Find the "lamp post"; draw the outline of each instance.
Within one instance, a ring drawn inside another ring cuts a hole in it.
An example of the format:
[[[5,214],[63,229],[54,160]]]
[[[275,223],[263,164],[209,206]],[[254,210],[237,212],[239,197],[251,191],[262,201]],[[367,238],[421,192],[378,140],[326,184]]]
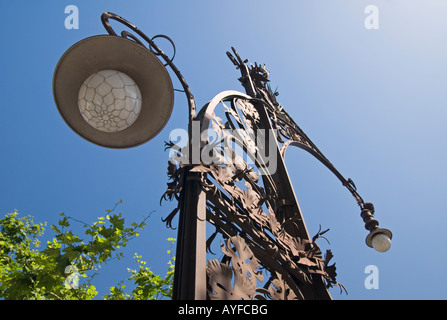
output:
[[[170,67],[181,83],[188,102],[188,145],[184,149],[177,148],[177,155],[182,154],[182,161],[169,163],[169,175],[172,180],[164,196],[178,198],[178,206],[165,220],[169,226],[178,211],[179,219],[173,299],[331,299],[327,288],[339,284],[335,279],[335,267],[328,264],[333,254],[328,250],[324,257],[316,242],[326,231],[321,232],[310,238],[284,162],[285,149],[292,144],[309,152],[331,170],[356,199],[369,234],[366,240],[367,245],[381,252],[389,249],[392,236],[390,230],[378,228],[378,222],[374,218],[374,207],[359,196],[352,180],[343,177],[297,125],[276,100],[276,94],[269,87],[267,69],[257,65],[248,67],[235,50],[226,54],[241,73],[240,80],[246,92],[226,91],[219,94],[197,112],[195,100],[185,80],[170,58],[153,41],[157,38],[165,38],[175,47],[171,39],[163,34],[150,38],[125,19],[107,11],[100,18],[109,35],[94,36],[80,41],[65,52],[56,66],[53,81],[54,98],[59,112],[68,125],[84,139],[104,147],[113,148],[128,148],[140,145],[155,137],[165,126],[173,110],[174,90],[166,66]],[[226,241],[220,245],[225,257],[222,261],[206,261],[206,252],[218,233]],[[119,37],[109,23],[109,19],[118,21],[133,32],[123,31]],[[206,221],[215,226],[216,232],[206,240]],[[235,142],[253,162],[249,163],[229,141]],[[206,134],[211,127],[216,136],[212,143]],[[224,111],[226,121],[216,114],[219,107]],[[267,270],[269,278],[265,279],[259,264]],[[265,283],[263,288],[256,288],[257,281]]]

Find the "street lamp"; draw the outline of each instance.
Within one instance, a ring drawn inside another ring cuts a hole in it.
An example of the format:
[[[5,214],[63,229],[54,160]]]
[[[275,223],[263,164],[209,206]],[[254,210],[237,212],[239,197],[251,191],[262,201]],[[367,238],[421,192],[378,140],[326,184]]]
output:
[[[370,231],[366,239],[366,244],[370,247],[374,248],[377,252],[385,252],[389,250],[391,246],[392,233],[387,229],[378,228],[379,222],[373,218],[374,210],[374,206],[370,203],[365,203],[362,208],[361,216],[365,223],[365,228]]]
[[[319,232],[313,238],[309,235],[283,159],[288,146],[297,146],[309,152],[333,172],[354,197],[361,209],[361,216],[369,233],[365,244],[382,253],[390,248],[392,235],[390,230],[378,228],[373,205],[363,201],[351,179],[345,179],[304,133],[276,100],[276,94],[268,86],[268,71],[257,64],[249,68],[233,48],[227,55],[241,73],[240,80],[246,92],[226,91],[219,94],[197,112],[194,98],[185,80],[170,58],[153,41],[157,38],[167,39],[175,47],[171,39],[163,35],[148,37],[128,21],[110,12],[105,12],[100,18],[109,35],[94,36],[80,41],[68,49],[59,60],[54,73],[53,84],[54,101],[63,119],[81,137],[100,146],[111,148],[128,148],[140,145],[154,138],[167,123],[173,109],[174,91],[166,66],[170,67],[180,82],[188,102],[189,114],[188,124],[189,142],[186,149],[186,162],[178,166],[169,164],[169,175],[172,180],[164,196],[178,198],[178,206],[166,219],[168,226],[176,213],[180,212],[179,220],[173,295],[173,299],[331,299],[327,288],[339,284],[335,279],[335,266],[329,264],[332,254],[328,249],[324,257],[316,242],[325,232]],[[201,134],[214,127],[221,142],[236,141],[246,153],[264,153],[259,157],[254,157],[254,166],[250,165],[226,144],[218,160],[231,154],[233,162],[204,162],[196,155],[213,144]],[[206,261],[206,252],[218,232],[227,242],[221,246],[225,257],[222,261]],[[115,20],[129,28],[133,33],[123,31],[120,38],[109,23],[109,19]],[[264,280],[258,261],[271,275],[264,288],[256,288],[256,281]],[[213,224],[217,231],[207,240],[205,222]],[[216,115],[217,106],[222,106],[226,116],[226,121]],[[275,167],[271,168],[267,153],[275,156]],[[256,137],[252,136],[253,128],[264,133]],[[260,171],[262,178],[254,171],[254,167]],[[140,39],[148,43],[147,48]]]
[[[54,72],[53,85],[54,98],[59,112],[68,125],[83,138],[98,145],[111,148],[127,148],[141,145],[156,136],[163,128],[167,122],[172,112],[174,99],[173,88],[169,74],[161,62],[154,54],[137,43],[124,38],[108,35],[100,35],[81,40],[66,51],[59,61]]]
[[[149,38],[135,26],[121,17],[110,12],[104,12],[100,18],[108,34],[95,36],[84,39],[71,46],[62,56],[56,66],[53,78],[53,93],[55,102],[60,114],[70,128],[83,138],[100,146],[111,148],[129,148],[138,146],[150,140],[158,134],[166,124],[172,112],[174,98],[172,82],[165,67],[169,66],[180,82],[187,99],[189,111],[189,132],[196,113],[195,100],[184,78],[172,61],[175,55],[175,46],[171,39],[163,34]],[[204,254],[196,255],[198,251],[205,253],[205,227],[203,221],[198,221],[197,217],[204,217],[203,196],[197,197],[197,191],[200,187],[197,181],[185,178],[180,204],[179,235],[178,233],[173,299],[206,299],[206,275]],[[174,54],[169,58],[154,42],[158,37],[169,41],[173,47]],[[121,32],[121,37],[116,34],[108,20],[115,20],[129,28],[133,33],[126,31]],[[147,43],[148,48],[140,39]]]

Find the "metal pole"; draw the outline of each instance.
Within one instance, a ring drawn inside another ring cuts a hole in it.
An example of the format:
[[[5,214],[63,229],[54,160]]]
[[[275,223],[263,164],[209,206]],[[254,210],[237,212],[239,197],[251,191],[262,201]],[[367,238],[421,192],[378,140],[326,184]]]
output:
[[[206,196],[202,188],[201,181],[201,174],[187,171],[184,177],[184,188],[182,191],[180,201],[180,210],[176,256],[173,295],[174,300],[206,300]]]

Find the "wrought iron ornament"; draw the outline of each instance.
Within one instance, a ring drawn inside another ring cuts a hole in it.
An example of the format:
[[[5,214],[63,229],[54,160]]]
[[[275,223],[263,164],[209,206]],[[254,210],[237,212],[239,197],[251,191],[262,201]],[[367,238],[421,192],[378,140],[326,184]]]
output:
[[[179,214],[175,277],[174,282],[174,299],[226,299],[235,300],[270,299],[281,300],[304,299],[331,299],[328,289],[338,285],[343,292],[344,288],[337,280],[335,264],[330,264],[333,254],[329,249],[323,254],[316,242],[329,230],[319,231],[313,238],[309,235],[283,159],[287,148],[291,146],[297,146],[309,152],[332,171],[353,196],[361,209],[366,228],[371,232],[366,244],[370,245],[373,234],[388,231],[378,228],[378,223],[373,217],[374,210],[372,204],[363,202],[352,180],[344,178],[294,121],[276,100],[278,93],[273,91],[269,85],[269,73],[265,67],[257,64],[248,66],[248,60],[242,60],[234,48],[226,55],[241,73],[240,81],[246,92],[226,91],[218,94],[197,113],[195,100],[184,78],[174,64],[175,47],[173,41],[163,34],[150,38],[126,20],[112,13],[107,12],[102,15],[102,22],[109,34],[117,36],[108,19],[115,20],[124,25],[137,35],[124,30],[120,36],[144,46],[162,60],[176,75],[183,87],[189,105],[188,146],[181,148],[168,141],[167,148],[174,150],[175,160],[171,159],[168,165],[169,182],[162,199],[178,201],[178,207],[165,218],[166,225],[172,228],[174,218]],[[210,252],[212,245],[218,234],[222,236],[221,249],[224,258],[205,261],[205,249]],[[167,39],[173,46],[174,56],[169,58],[153,41],[158,38]],[[205,241],[205,220],[215,227],[215,232]],[[148,43],[147,48],[141,39]]]
[[[284,150],[290,145],[298,146],[310,152],[334,172],[353,194],[360,206],[364,202],[357,193],[351,180],[345,180],[290,117],[276,100],[277,93],[272,92],[268,83],[268,73],[265,67],[255,64],[250,69],[233,48],[234,56],[228,52],[230,59],[242,73],[240,80],[248,94],[231,91],[222,92],[203,107],[194,120],[200,122],[201,134],[210,128],[215,133],[214,142],[202,136],[201,147],[214,151],[214,161],[207,164],[203,162],[185,165],[169,163],[168,174],[171,179],[164,197],[180,199],[185,173],[197,173],[206,196],[206,218],[217,230],[207,241],[208,251],[218,232],[226,240],[221,246],[225,255],[222,261],[208,260],[208,298],[216,299],[331,299],[327,287],[338,286],[345,289],[336,279],[335,264],[329,265],[333,256],[330,249],[323,255],[316,242],[328,229],[310,238],[307,230],[283,161]],[[276,164],[272,170],[265,153],[277,153]],[[176,208],[165,220],[168,226],[172,226],[172,220],[180,208]],[[269,279],[264,279],[260,266],[270,274]],[[223,111],[225,118],[217,117],[219,106]],[[269,143],[269,135],[275,135],[274,144]],[[247,154],[245,158],[237,153],[241,150]],[[255,136],[255,132],[265,132],[263,136]],[[257,288],[257,281],[264,286]],[[253,165],[248,164],[247,159],[252,160]],[[179,157],[182,150],[178,149]]]

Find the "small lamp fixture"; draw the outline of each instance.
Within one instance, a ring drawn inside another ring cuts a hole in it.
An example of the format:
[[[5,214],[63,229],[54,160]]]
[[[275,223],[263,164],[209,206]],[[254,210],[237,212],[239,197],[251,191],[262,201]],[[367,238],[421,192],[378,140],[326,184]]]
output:
[[[370,231],[366,239],[366,244],[370,247],[374,248],[377,252],[385,252],[389,250],[391,246],[392,233],[388,229],[384,229],[378,228],[379,223],[374,217],[374,207],[372,203],[365,203],[362,208],[361,215],[365,223],[365,228]]]
[[[170,76],[160,60],[152,52],[136,42],[122,37],[107,35],[101,35],[84,39],[75,44],[64,53],[56,67],[53,79],[53,94],[58,109],[65,122],[77,133],[85,139],[101,146],[112,148],[126,148],[138,146],[148,141],[154,137],[163,129],[170,117],[173,108],[174,98],[174,92]]]
[[[380,232],[374,235],[371,240],[372,246],[376,251],[381,252],[385,252],[389,250],[391,246],[391,241],[390,237],[387,234]]]

